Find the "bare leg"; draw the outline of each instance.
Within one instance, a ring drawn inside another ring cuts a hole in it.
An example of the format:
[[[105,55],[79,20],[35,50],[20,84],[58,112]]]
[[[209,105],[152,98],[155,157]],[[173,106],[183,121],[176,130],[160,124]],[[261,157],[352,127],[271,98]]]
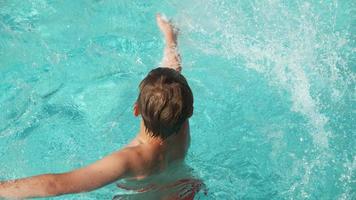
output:
[[[162,67],[166,67],[174,69],[179,72],[181,72],[182,68],[181,67],[181,61],[179,53],[177,47],[177,36],[178,32],[172,24],[159,14],[157,14],[156,18],[157,24],[163,34],[165,39],[165,43],[164,54],[161,64]]]

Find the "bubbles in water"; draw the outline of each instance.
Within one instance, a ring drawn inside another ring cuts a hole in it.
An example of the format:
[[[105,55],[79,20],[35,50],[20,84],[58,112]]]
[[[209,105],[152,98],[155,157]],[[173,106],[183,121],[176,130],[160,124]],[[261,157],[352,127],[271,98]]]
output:
[[[255,71],[267,79],[270,85],[288,96],[291,103],[290,110],[302,116],[308,122],[305,126],[314,146],[301,158],[295,158],[295,166],[298,172],[295,177],[302,175],[301,182],[295,182],[289,189],[292,194],[296,192],[300,198],[313,198],[313,186],[308,187],[322,177],[327,177],[328,170],[333,159],[340,157],[340,152],[333,152],[334,147],[329,146],[335,137],[343,137],[331,128],[331,123],[338,123],[335,118],[336,115],[350,116],[348,99],[353,99],[355,76],[352,70],[352,39],[350,15],[343,15],[339,13],[351,13],[350,2],[328,1],[313,2],[297,1],[289,2],[277,0],[263,1],[236,1],[232,2],[211,0],[213,1],[195,1],[184,7],[183,12],[178,14],[179,21],[182,32],[182,45],[210,56],[223,57],[240,65],[243,64],[247,69]],[[281,149],[284,142],[275,139],[278,146],[273,146],[273,152],[282,154]],[[343,111],[338,111],[335,107],[341,107]],[[307,142],[303,138],[300,142]],[[290,135],[294,133],[281,133]]]
[[[328,138],[331,133],[324,128],[329,119],[321,111],[324,105],[318,95],[324,91],[326,84],[329,91],[329,100],[335,97],[340,98],[346,92],[344,88],[353,83],[353,79],[343,77],[343,73],[350,75],[352,73],[345,62],[348,58],[341,53],[343,48],[348,44],[348,31],[338,32],[334,31],[335,25],[334,19],[336,14],[329,16],[317,9],[325,7],[331,11],[337,8],[337,2],[331,3],[316,3],[316,5],[301,1],[290,3],[275,0],[264,2],[255,1],[230,3],[218,1],[197,1],[179,15],[182,29],[192,35],[184,45],[212,55],[225,57],[234,60],[240,59],[244,61],[247,68],[255,70],[268,79],[271,85],[289,93],[292,103],[291,110],[303,115],[310,122],[310,133],[316,146],[323,148],[328,148]]]
[[[1,63],[0,82],[10,66],[13,74],[30,72],[13,76],[23,78],[26,83],[33,81],[33,88],[18,90],[11,88],[14,93],[0,94],[0,106],[7,107],[9,112],[0,116],[0,137],[33,132],[44,134],[24,142],[37,147],[37,139],[53,142],[42,149],[51,148],[45,159],[55,167],[81,165],[82,156],[93,159],[116,144],[123,144],[135,130],[136,121],[130,121],[130,110],[136,94],[131,88],[159,58],[161,51],[154,20],[149,21],[146,16],[153,16],[156,9],[165,12],[173,7],[177,12],[175,19],[181,31],[180,46],[201,57],[191,62],[199,63],[204,55],[224,61],[223,69],[231,80],[223,80],[212,72],[207,74],[197,66],[191,67],[192,71],[203,73],[205,77],[194,76],[190,81],[200,89],[199,97],[204,103],[198,107],[195,124],[196,137],[203,136],[204,140],[196,142],[204,153],[196,168],[214,188],[217,193],[212,193],[211,198],[228,197],[234,195],[241,197],[273,197],[289,199],[319,198],[326,192],[326,198],[335,195],[341,199],[351,199],[354,192],[355,153],[352,124],[354,112],[349,105],[355,100],[354,46],[351,18],[355,5],[349,1],[283,1],[279,0],[251,1],[186,0],[151,3],[105,1],[60,3],[42,0],[24,3],[23,7],[12,4],[0,8],[0,56],[10,58]],[[42,159],[26,156],[25,145],[10,140],[2,143],[1,148],[11,143],[8,157],[0,152],[1,159],[9,160],[13,154],[24,159],[20,165],[41,165]],[[261,90],[279,91],[281,100],[274,102],[277,97],[255,101],[261,96],[245,92],[253,87],[247,84],[257,84],[261,80],[265,81]],[[246,73],[235,76],[249,75],[245,80],[260,75],[260,79],[245,84],[237,84],[233,73],[241,69]],[[206,103],[204,98],[216,97],[229,105]],[[8,176],[26,175],[34,169],[21,169]],[[282,114],[277,111],[278,118],[268,119],[270,110],[282,110]],[[211,137],[216,131],[227,132],[223,137],[217,138]],[[253,108],[259,106],[266,106],[263,116]],[[229,116],[219,119],[214,115],[217,110]],[[239,109],[254,100],[245,108],[246,115],[242,115]],[[46,152],[28,148],[35,155]],[[18,97],[13,107],[11,99],[7,100],[11,96]],[[0,168],[0,177],[10,170]],[[91,147],[91,140],[98,141],[95,148]],[[242,140],[232,144],[227,143],[237,138]],[[332,190],[336,184],[339,189],[334,195]],[[33,70],[37,70],[39,74],[29,77]],[[68,160],[51,157],[52,153]],[[223,100],[238,98],[241,102]],[[216,94],[213,89],[226,90]],[[262,120],[267,126],[258,127]],[[0,84],[1,91],[5,90],[4,84]],[[283,122],[275,119],[289,118]],[[273,103],[282,105],[267,107]],[[212,147],[216,147],[215,153],[210,151]],[[10,166],[18,165],[14,160]],[[296,130],[287,126],[297,126]],[[241,137],[235,133],[245,133]],[[49,75],[57,70],[58,74]],[[226,65],[234,62],[235,66]],[[236,188],[236,183],[243,183]],[[77,199],[77,195],[69,198]],[[0,83],[12,82],[8,80]]]

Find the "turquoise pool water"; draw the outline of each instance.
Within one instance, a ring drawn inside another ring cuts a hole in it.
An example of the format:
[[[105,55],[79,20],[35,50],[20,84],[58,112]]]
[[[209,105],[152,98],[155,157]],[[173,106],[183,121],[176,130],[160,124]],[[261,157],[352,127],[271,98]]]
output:
[[[150,69],[158,65],[162,54],[163,42],[155,25],[154,14],[161,11],[173,17],[180,28],[180,47],[183,59],[183,74],[187,77],[195,96],[195,112],[191,120],[192,143],[187,162],[204,181],[209,191],[208,196],[200,195],[202,199],[356,199],[356,189],[355,50],[355,0],[285,1],[280,0],[258,1],[178,0],[158,2],[136,1],[68,1],[34,0],[30,1],[0,0],[0,179],[16,178],[50,172],[62,172],[88,164],[119,148],[131,139],[138,129],[138,120],[132,116],[132,107],[138,92],[137,85]],[[118,192],[114,184],[93,192],[59,197],[55,199],[110,199]]]

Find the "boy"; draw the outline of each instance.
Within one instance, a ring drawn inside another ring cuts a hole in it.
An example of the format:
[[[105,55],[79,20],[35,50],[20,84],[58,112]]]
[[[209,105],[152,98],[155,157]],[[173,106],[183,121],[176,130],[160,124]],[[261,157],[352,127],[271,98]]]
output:
[[[0,198],[21,198],[54,196],[71,193],[76,193],[93,190],[122,179],[139,183],[145,183],[148,187],[134,190],[142,192],[146,192],[151,188],[162,190],[161,194],[147,194],[145,199],[151,198],[156,199],[179,199],[177,192],[168,194],[170,189],[178,186],[178,190],[184,189],[188,184],[190,192],[183,194],[185,200],[190,195],[192,200],[195,192],[203,185],[193,179],[181,179],[170,187],[161,187],[162,182],[168,182],[171,175],[181,164],[187,152],[190,142],[189,124],[188,119],[193,114],[193,96],[188,84],[181,74],[180,56],[177,51],[177,34],[172,25],[161,16],[157,15],[157,24],[164,36],[166,42],[162,64],[163,68],[153,69],[140,84],[140,93],[134,107],[134,116],[142,115],[141,126],[139,132],[132,142],[120,150],[88,166],[70,172],[59,174],[47,174],[10,181],[0,182]],[[118,188],[131,189],[130,187],[118,184]],[[113,197],[117,199],[122,198],[124,195]]]

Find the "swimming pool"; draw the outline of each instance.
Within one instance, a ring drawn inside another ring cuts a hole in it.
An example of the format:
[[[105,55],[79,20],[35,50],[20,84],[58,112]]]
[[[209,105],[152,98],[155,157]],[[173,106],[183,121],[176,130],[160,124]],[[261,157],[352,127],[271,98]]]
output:
[[[158,12],[164,12],[175,19],[181,31],[180,46],[183,59],[183,74],[187,77],[195,96],[195,110],[191,122],[192,143],[187,162],[204,181],[209,191],[207,196],[201,195],[201,199],[356,199],[356,188],[355,53],[355,1],[283,1],[279,0],[259,1],[221,1],[213,0],[148,2],[142,1],[52,1],[48,0],[18,1],[0,1],[0,179],[16,178],[50,172],[62,172],[88,164],[121,147],[137,133],[139,120],[132,116],[132,107],[138,92],[137,85],[150,69],[158,65],[162,54],[163,41],[155,23],[154,15]],[[59,197],[55,199],[110,199],[118,192],[114,184],[93,192]]]

